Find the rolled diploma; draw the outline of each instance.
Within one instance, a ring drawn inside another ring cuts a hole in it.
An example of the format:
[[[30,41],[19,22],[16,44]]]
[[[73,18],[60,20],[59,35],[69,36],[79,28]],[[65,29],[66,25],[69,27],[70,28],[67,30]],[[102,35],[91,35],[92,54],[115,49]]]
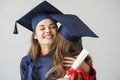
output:
[[[79,54],[77,58],[74,62],[71,67],[75,70],[79,67],[82,62],[86,57],[89,53],[86,49],[83,49],[80,54]],[[64,78],[68,78],[69,76],[66,74]]]

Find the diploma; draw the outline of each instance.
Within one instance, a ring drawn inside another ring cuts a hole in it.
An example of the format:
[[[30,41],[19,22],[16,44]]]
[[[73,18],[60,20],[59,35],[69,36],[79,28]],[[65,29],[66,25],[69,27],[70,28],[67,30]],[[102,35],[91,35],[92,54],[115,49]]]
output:
[[[74,62],[71,67],[75,70],[79,67],[82,62],[87,56],[89,53],[86,49],[83,49],[80,54],[79,54],[77,58]],[[63,77],[65,78],[69,78],[69,76],[67,74]]]

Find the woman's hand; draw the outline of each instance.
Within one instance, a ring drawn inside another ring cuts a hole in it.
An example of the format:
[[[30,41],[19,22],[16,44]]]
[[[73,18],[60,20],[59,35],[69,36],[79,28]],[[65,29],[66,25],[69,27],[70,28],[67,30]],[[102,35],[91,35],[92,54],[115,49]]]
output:
[[[64,57],[63,64],[63,66],[66,70],[70,68],[74,62],[76,58],[68,57]]]
[[[70,68],[74,62],[76,60],[77,56],[75,58],[71,57],[64,57],[63,64],[63,66],[66,70]],[[83,61],[80,66],[80,68],[84,68],[82,69],[87,73],[89,73],[90,69],[90,66],[84,61]]]

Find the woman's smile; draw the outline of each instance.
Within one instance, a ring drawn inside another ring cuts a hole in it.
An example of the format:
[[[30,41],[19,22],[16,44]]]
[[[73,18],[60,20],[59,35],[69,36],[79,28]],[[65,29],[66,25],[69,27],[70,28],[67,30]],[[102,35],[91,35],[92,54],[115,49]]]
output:
[[[52,39],[53,37],[53,35],[46,35],[42,37],[45,39]]]

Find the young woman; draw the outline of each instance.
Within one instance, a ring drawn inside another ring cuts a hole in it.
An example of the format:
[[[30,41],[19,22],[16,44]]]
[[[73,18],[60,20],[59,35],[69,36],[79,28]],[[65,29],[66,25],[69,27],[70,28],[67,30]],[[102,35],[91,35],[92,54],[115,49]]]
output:
[[[45,14],[43,19],[42,17],[40,21],[39,19],[39,22],[35,25],[33,26],[36,26],[33,31],[31,39],[31,46],[29,52],[29,54],[22,59],[20,68],[21,76],[22,80],[27,80],[31,77],[28,77],[32,75],[34,79],[35,77],[36,79],[37,80],[45,80],[45,77],[44,77],[47,71],[51,68],[52,64],[48,64],[51,63],[51,58],[52,58],[51,56],[53,55],[55,47],[54,48],[55,44],[54,44],[56,39],[57,33],[57,26],[55,21],[51,18],[50,18],[46,15]],[[33,70],[37,70],[32,68],[33,64],[38,66],[39,65],[45,65],[40,67],[42,68],[39,69],[39,72],[43,74],[38,74],[40,76],[36,76],[36,74],[32,74],[33,72],[34,71],[30,72],[29,73],[30,68],[27,66],[30,66]],[[37,62],[40,62],[40,64],[35,63]],[[28,74],[32,73],[31,74],[31,75]]]
[[[55,45],[56,39],[56,37],[58,33],[57,28],[56,22],[53,18],[48,15],[51,14],[62,14],[62,12],[60,11],[52,5],[46,1],[44,1],[32,9],[26,14],[18,20],[15,22],[20,24],[24,27],[32,31],[31,41],[31,45],[28,54],[22,58],[20,65],[21,80],[45,80],[45,76],[48,71],[53,65],[52,57],[54,53],[56,44]],[[17,29],[15,25],[15,29],[14,33],[17,34]]]

